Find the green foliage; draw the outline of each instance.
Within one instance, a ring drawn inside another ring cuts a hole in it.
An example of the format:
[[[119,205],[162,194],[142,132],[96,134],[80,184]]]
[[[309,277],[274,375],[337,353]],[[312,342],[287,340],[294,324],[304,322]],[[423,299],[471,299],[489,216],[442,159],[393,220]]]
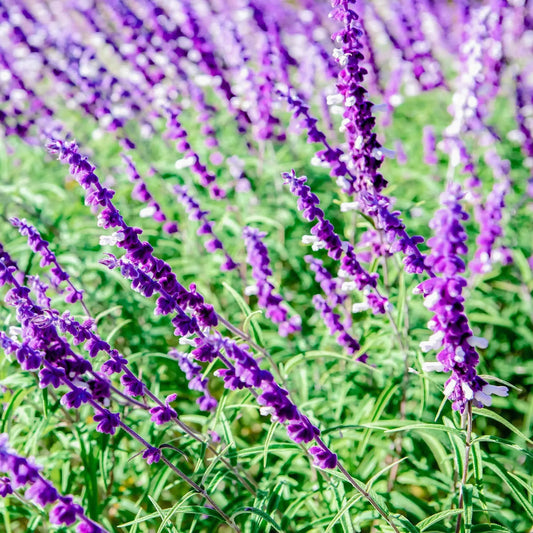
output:
[[[230,118],[220,115],[216,125],[222,153],[241,156],[253,189],[248,193],[230,194],[227,202],[212,201],[188,170],[175,171],[176,150],[158,135],[141,142],[133,157],[143,177],[152,165],[158,172],[147,181],[168,217],[179,221],[181,232],[167,237],[152,219],[139,219],[140,204],[130,199],[131,188],[122,165],[118,143],[108,134],[98,141],[91,136],[93,126],[75,115],[68,117],[82,149],[98,164],[97,172],[114,186],[117,205],[129,225],[140,225],[159,256],[169,262],[183,284],[194,282],[218,311],[271,354],[263,367],[276,368],[298,406],[315,422],[346,468],[394,518],[401,531],[417,533],[453,532],[459,514],[463,513],[462,531],[472,533],[499,532],[526,533],[533,522],[531,428],[533,405],[530,389],[533,374],[531,300],[533,280],[527,259],[531,254],[532,211],[522,201],[527,173],[516,147],[504,141],[500,153],[511,161],[515,189],[509,198],[504,242],[512,249],[514,262],[471,282],[466,307],[476,333],[491,339],[480,364],[482,372],[514,386],[508,398],[495,398],[493,409],[475,411],[472,454],[463,489],[464,511],[458,510],[466,433],[459,416],[441,401],[444,378],[424,373],[418,343],[428,337],[428,313],[412,290],[421,279],[404,274],[396,257],[386,262],[372,265],[381,275],[383,292],[391,296],[396,334],[388,320],[364,312],[356,316],[352,330],[369,356],[369,366],[358,363],[341,352],[312,307],[311,296],[320,290],[302,257],[310,252],[300,241],[311,227],[301,217],[279,174],[293,168],[306,176],[340,235],[353,242],[370,225],[366,219],[338,211],[342,198],[326,171],[309,165],[315,148],[295,135],[282,144],[267,144],[262,151],[244,146]],[[221,403],[213,416],[200,412],[176,361],[165,355],[178,343],[166,318],[153,316],[153,303],[132,292],[122,277],[97,263],[108,249],[98,244],[101,231],[83,202],[81,188],[67,176],[67,169],[46,156],[43,150],[9,137],[0,152],[0,206],[2,218],[25,217],[38,228],[78,287],[82,288],[101,335],[124,354],[159,397],[178,392],[176,406],[180,419],[205,436],[215,431],[222,438],[216,454],[172,425],[154,427],[145,411],[123,404],[119,411],[131,426],[155,445],[165,445],[164,455],[210,494],[246,533],[291,532],[391,532],[375,510],[338,473],[315,470],[304,450],[289,440],[283,428],[261,415],[253,397],[246,391],[227,392],[216,378],[211,379],[211,391]],[[88,409],[70,412],[59,403],[57,390],[41,391],[34,375],[19,370],[17,363],[4,356],[0,361],[1,431],[9,432],[11,444],[22,453],[33,456],[60,490],[78,495],[88,514],[116,533],[225,532],[230,530],[199,495],[161,463],[147,466],[139,456],[139,446],[122,431],[113,436],[97,434]],[[245,264],[240,230],[248,223],[266,231],[275,285],[303,320],[302,334],[280,339],[276,327],[257,310],[256,297],[245,296],[245,285],[238,272],[220,273],[221,256],[206,253],[196,229],[169,191],[177,183],[187,184],[207,210],[229,253]],[[406,166],[387,161],[384,172],[410,231],[429,237],[428,223],[443,187],[447,161],[433,168],[422,165],[421,130],[429,121],[442,130],[450,120],[440,104],[443,94],[433,93],[409,98],[395,111],[393,124],[382,133],[388,143],[401,138],[409,159]],[[5,532],[53,531],[41,510],[13,496],[0,502]],[[45,275],[24,241],[8,223],[0,225],[0,239],[25,273]],[[206,158],[197,123],[185,113],[182,120],[190,130],[191,144]],[[250,475],[257,487],[253,495],[223,461]],[[484,194],[493,186],[488,168],[481,166]],[[16,323],[7,306],[0,313],[5,328]],[[230,181],[224,164],[216,170],[221,184]],[[478,228],[471,221],[468,228],[472,250]],[[53,295],[52,304],[62,310],[67,309],[60,295]],[[211,378],[217,364],[204,368]],[[504,116],[510,115],[504,101],[500,102]]]

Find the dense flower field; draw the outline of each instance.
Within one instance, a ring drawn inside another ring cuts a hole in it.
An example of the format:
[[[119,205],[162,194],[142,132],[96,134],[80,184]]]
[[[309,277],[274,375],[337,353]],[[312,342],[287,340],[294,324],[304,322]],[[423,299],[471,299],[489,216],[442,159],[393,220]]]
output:
[[[82,533],[239,532],[330,533],[533,532],[532,372],[533,318],[533,4],[528,0],[224,0],[1,0],[0,5],[0,200],[2,219],[0,225],[0,531],[8,533],[63,531]]]

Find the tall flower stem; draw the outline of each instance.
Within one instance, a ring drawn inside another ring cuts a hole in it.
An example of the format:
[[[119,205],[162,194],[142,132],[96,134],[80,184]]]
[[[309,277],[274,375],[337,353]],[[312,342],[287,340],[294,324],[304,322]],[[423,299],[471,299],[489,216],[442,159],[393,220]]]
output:
[[[458,509],[462,511],[464,504],[464,487],[465,487],[468,475],[468,468],[470,460],[471,441],[473,417],[472,416],[472,401],[469,401],[467,405],[466,414],[466,430],[465,447],[464,458],[459,501],[458,505]],[[462,512],[458,514],[456,525],[455,533],[459,533],[461,528]]]
[[[400,533],[400,532],[390,517],[381,507],[367,491],[352,477],[340,462],[337,465],[339,470],[345,477],[348,482],[362,495],[391,527],[396,533]]]
[[[190,478],[179,469],[162,454],[161,460],[173,471],[182,479],[206,499],[209,503],[220,515],[232,529],[238,533],[242,532],[233,519],[223,512],[221,508],[220,508],[203,488],[197,484]]]

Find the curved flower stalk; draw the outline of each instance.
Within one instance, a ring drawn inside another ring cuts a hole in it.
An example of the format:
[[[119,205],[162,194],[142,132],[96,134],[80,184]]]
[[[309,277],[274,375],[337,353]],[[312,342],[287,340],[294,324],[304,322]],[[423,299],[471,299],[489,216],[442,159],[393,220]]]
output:
[[[146,405],[133,400],[134,396],[146,396],[157,405],[149,410],[158,416],[153,421],[157,424],[162,424],[171,420],[184,432],[198,442],[206,446],[215,455],[219,454],[205,439],[184,423],[168,405],[169,398],[163,403],[129,368],[127,359],[98,335],[94,321],[90,319],[80,323],[67,311],[62,314],[50,306],[50,300],[46,294],[47,287],[42,285],[38,279],[30,280],[31,285],[37,285],[38,291],[34,290],[38,295],[37,305],[29,299],[27,293],[17,285],[31,310],[34,314],[32,320],[41,328],[45,326],[54,326],[58,332],[67,333],[72,336],[75,346],[84,343],[84,348],[92,359],[100,353],[105,353],[109,358],[102,364],[100,373],[92,370],[91,364],[77,356],[66,344],[62,344],[65,348],[58,352],[72,355],[73,359],[65,365],[55,360],[55,365],[59,364],[78,381],[82,379],[82,374],[75,375],[71,372],[84,372],[90,377],[86,383],[94,398],[108,408],[112,392],[117,394],[137,408],[150,409]],[[197,401],[200,409],[210,411],[216,407],[217,402],[208,392],[206,379],[201,378],[194,364],[185,367],[185,363],[179,365],[185,373],[191,373],[189,387],[204,393]],[[13,283],[12,277],[22,273],[18,272],[15,264],[7,252],[3,252],[0,259],[0,273],[0,286]],[[26,370],[34,370],[42,359],[38,353],[24,350],[16,351],[20,365]],[[224,457],[218,458],[251,493],[255,495],[255,482],[248,476],[243,477],[237,468]],[[58,371],[46,372],[41,381],[42,387],[52,383],[55,388],[63,373],[60,368]],[[122,374],[121,383],[124,388],[124,394],[117,390],[106,377],[114,374]],[[10,346],[10,341],[4,339],[6,348]],[[166,413],[164,421],[158,414]],[[46,346],[55,342],[44,341]],[[104,426],[98,425],[98,431]],[[119,415],[112,415],[113,420]],[[111,415],[106,415],[106,421]],[[24,304],[22,299],[19,304]],[[65,342],[61,339],[60,344]]]
[[[274,293],[274,285],[267,280],[272,274],[270,267],[270,260],[267,247],[262,240],[267,234],[247,225],[243,230],[243,236],[247,252],[247,262],[252,268],[252,275],[255,281],[255,286],[247,287],[245,292],[248,294],[256,294],[258,298],[258,306],[266,310],[266,316],[278,325],[278,331],[281,336],[285,337],[301,330],[301,316],[295,315],[288,319],[288,311],[283,302],[283,297]]]
[[[366,72],[361,65],[362,58],[360,38],[361,32],[358,28],[358,16],[352,8],[353,2],[349,0],[333,0],[332,5],[331,18],[343,23],[343,28],[332,35],[332,39],[340,46],[333,53],[342,68],[340,72],[337,87],[345,108],[342,125],[349,147],[349,161],[347,165],[351,173],[347,175],[342,186],[344,192],[351,195],[356,194],[360,209],[375,220],[376,228],[382,231],[390,245],[392,252],[400,251],[407,256],[403,260],[407,273],[421,273],[427,268],[424,263],[424,257],[418,249],[418,245],[423,241],[422,237],[408,235],[397,211],[391,211],[391,200],[380,193],[388,184],[379,171],[386,150],[382,147],[373,131],[375,120],[372,113],[372,103],[366,99],[366,91],[361,84]]]
[[[346,293],[342,292],[341,285],[342,281],[338,278],[334,279],[327,269],[323,265],[322,261],[315,258],[312,256],[308,255],[303,258],[309,265],[310,269],[315,273],[315,280],[319,283],[326,298],[326,299],[319,295],[314,295],[312,301],[315,308],[319,311],[324,322],[333,337],[337,335],[337,343],[344,348],[348,354],[352,355],[360,350],[360,346],[357,340],[350,335],[347,330],[351,324],[351,317],[346,317],[344,323],[341,322],[341,317],[333,310],[336,306],[341,305],[348,299]],[[367,354],[358,355],[357,361],[366,362],[367,358]]]
[[[392,253],[400,251],[407,256],[403,260],[407,273],[420,273],[427,269],[424,263],[424,257],[417,248],[423,240],[422,236],[409,236],[397,211],[391,211],[391,199],[376,192],[375,184],[382,190],[386,182],[378,171],[385,149],[378,143],[376,135],[372,131],[375,121],[371,113],[372,105],[365,97],[366,90],[360,85],[365,72],[359,64],[363,56],[358,51],[361,46],[358,41],[357,16],[348,6],[348,2],[341,2],[334,12],[337,18],[344,21],[343,10],[348,10],[347,25],[343,32],[339,32],[333,36],[337,41],[352,43],[334,53],[340,65],[344,67],[339,75],[341,95],[332,96],[330,100],[333,104],[339,97],[345,104],[346,110],[341,126],[341,131],[345,132],[350,145],[358,149],[356,158],[359,162],[358,167],[341,149],[332,147],[328,142],[325,135],[317,128],[317,120],[310,116],[309,109],[293,91],[283,87],[278,87],[278,94],[288,101],[296,117],[303,116],[302,121],[308,131],[308,142],[319,142],[326,148],[317,152],[314,164],[331,168],[331,176],[337,178],[337,183],[346,194],[357,194],[357,205],[360,210],[373,219],[377,229],[383,233]]]
[[[20,285],[11,274],[12,269],[0,262],[0,270],[3,274],[0,278],[4,283],[10,283],[14,287],[7,292],[5,299],[6,303],[15,307],[17,319],[21,325],[20,334],[23,342],[18,342],[0,331],[0,344],[6,352],[15,354],[18,361],[25,370],[37,370],[42,367],[39,373],[39,384],[41,388],[65,386],[70,390],[60,398],[64,407],[77,409],[84,404],[90,405],[94,412],[94,421],[98,422],[96,430],[102,433],[114,434],[119,427],[144,446],[143,457],[149,465],[161,460],[188,484],[205,498],[208,502],[233,529],[240,531],[231,518],[222,511],[205,490],[180,471],[176,466],[163,456],[160,449],[152,446],[134,430],[123,421],[118,413],[113,413],[105,407],[109,402],[111,388],[108,380],[104,376],[93,371],[91,363],[75,354],[66,340],[59,335],[49,315],[37,306],[29,297],[29,289]],[[170,395],[164,403],[158,401],[158,405],[150,410],[152,415],[151,420],[157,424],[163,424],[176,418],[176,412],[168,405],[176,396]],[[131,372],[125,374],[122,380],[127,396],[139,396],[143,394],[144,384],[135,377],[130,378]],[[128,362],[115,351],[113,361],[109,369],[111,373],[118,371],[117,367],[121,368]],[[94,346],[90,356],[95,356],[105,343],[100,339],[100,345]],[[83,379],[88,374],[96,379],[89,381]]]
[[[492,270],[494,262],[500,262],[506,265],[513,261],[509,250],[505,247],[495,248],[496,241],[503,236],[502,220],[506,197],[512,187],[509,176],[510,164],[509,160],[502,160],[494,150],[489,150],[485,157],[486,161],[492,169],[495,177],[495,183],[485,202],[474,207],[475,218],[480,227],[480,232],[476,240],[477,246],[474,257],[468,265],[473,274],[484,274]]]
[[[101,207],[98,217],[98,224],[105,229],[116,228],[112,236],[107,240],[107,244],[115,244],[126,251],[125,258],[138,267],[145,278],[150,274],[160,283],[167,292],[178,299],[180,306],[188,307],[193,311],[194,319],[188,319],[191,331],[196,331],[201,327],[211,327],[217,324],[218,320],[211,306],[204,303],[203,297],[196,292],[196,286],[192,283],[188,291],[179,283],[166,262],[154,257],[152,253],[153,249],[149,243],[138,239],[143,230],[126,225],[122,216],[112,202],[115,191],[102,186],[98,177],[93,171],[95,167],[84,157],[80,156],[76,144],[59,141],[51,141],[48,146],[49,151],[58,155],[58,159],[64,163],[68,164],[72,175],[85,190],[86,194],[86,203],[90,206]],[[159,298],[156,310],[157,314],[169,314],[173,309],[176,303],[166,301],[165,298]],[[154,293],[149,283],[145,290]],[[145,281],[139,279],[138,284]]]
[[[423,129],[423,140],[422,138],[424,156],[423,160],[427,165],[434,166],[438,163],[436,152],[436,141],[434,129],[432,126],[425,126]]]
[[[175,328],[174,335],[183,337],[196,334],[196,347],[191,353],[197,361],[210,363],[217,359],[226,367],[217,371],[217,375],[223,378],[225,388],[233,390],[246,387],[253,390],[258,388],[263,391],[257,398],[260,405],[264,407],[263,414],[271,414],[280,422],[288,422],[287,429],[290,438],[298,443],[310,442],[319,432],[288,398],[288,392],[277,385],[271,373],[261,369],[252,354],[248,352],[246,344],[239,346],[233,341],[217,334],[204,334],[198,327],[197,323],[188,318],[174,296],[165,291],[161,284],[124,259],[118,259],[109,254],[108,258],[101,262],[111,269],[121,267],[121,274],[132,281],[132,287],[137,287],[145,297],[150,297],[155,291],[178,313],[171,320]],[[335,468],[337,462],[335,454],[320,441],[316,447],[310,449],[310,453],[315,456],[315,464],[322,468]],[[219,350],[224,349],[225,355]]]
[[[220,268],[221,271],[229,271],[238,268],[239,264],[234,261],[225,248],[222,242],[213,231],[214,223],[207,218],[209,211],[202,210],[199,204],[188,191],[186,186],[176,185],[173,190],[179,200],[185,208],[190,220],[195,220],[201,223],[197,231],[197,235],[205,235],[210,239],[204,242],[204,247],[209,253],[213,253],[219,250],[223,253],[225,259]]]
[[[135,199],[146,204],[146,207],[141,210],[140,215],[142,217],[151,216],[154,220],[163,224],[163,232],[170,234],[178,232],[178,226],[176,222],[167,221],[167,218],[160,206],[155,200],[149,191],[145,181],[138,172],[136,167],[131,158],[125,154],[121,154],[122,158],[127,166],[127,172],[130,182],[135,183],[131,196]]]
[[[150,297],[156,290],[159,294],[156,308],[160,314],[170,314],[173,310],[178,312],[171,321],[175,327],[175,335],[186,336],[195,332],[198,336],[198,347],[192,352],[197,360],[207,362],[217,356],[226,368],[223,375],[226,387],[241,388],[247,384],[253,387],[261,385],[262,392],[257,401],[279,420],[288,423],[287,430],[290,438],[296,442],[309,442],[314,439],[316,445],[310,447],[309,452],[314,458],[314,464],[321,468],[331,469],[337,467],[346,479],[379,513],[395,531],[400,532],[387,514],[372,497],[344,468],[338,461],[336,455],[320,438],[318,431],[288,398],[288,393],[275,383],[269,372],[261,370],[253,357],[232,341],[221,339],[227,354],[239,363],[234,365],[219,352],[219,336],[205,336],[199,328],[211,328],[217,325],[218,317],[211,306],[204,305],[202,297],[193,286],[188,292],[179,284],[167,264],[152,255],[152,248],[137,238],[141,231],[127,226],[111,201],[113,192],[101,186],[97,177],[93,172],[94,168],[87,160],[79,155],[75,144],[54,141],[49,144],[49,151],[58,154],[60,160],[70,164],[72,173],[87,192],[93,192],[99,200],[96,204],[105,208],[98,217],[104,227],[120,227],[122,232],[120,245],[126,249],[125,259],[118,260],[110,255],[104,264],[112,269],[121,266],[122,274],[131,279],[133,288],[140,288],[145,296]],[[195,314],[192,319],[183,311],[182,306],[188,306]],[[210,496],[200,487],[195,487],[207,500]],[[166,464],[178,472],[166,459]],[[184,474],[179,472],[180,478],[185,479]],[[155,449],[163,460],[160,450]],[[194,483],[186,478],[189,484]],[[146,453],[153,449],[149,447]]]
[[[381,314],[386,312],[388,301],[377,293],[377,284],[378,274],[367,272],[360,264],[355,253],[354,247],[347,241],[342,241],[336,233],[330,221],[326,219],[323,211],[319,207],[319,198],[311,190],[309,186],[305,184],[307,180],[306,176],[296,177],[294,170],[289,173],[282,173],[284,183],[289,185],[292,193],[298,197],[298,209],[302,212],[305,219],[309,221],[318,220],[311,230],[311,236],[304,236],[304,243],[313,244],[313,250],[326,249],[329,257],[340,262],[339,276],[346,279],[342,289],[362,291],[365,295],[367,303],[374,313]]]
[[[40,468],[30,460],[15,453],[9,446],[8,437],[5,433],[0,435],[0,471],[7,473],[8,477],[0,479],[0,496],[5,497],[16,489],[25,487],[25,497],[43,509],[50,504],[55,504],[50,513],[50,523],[62,526],[68,526],[78,522],[76,529],[77,533],[107,533],[106,529],[87,517],[81,505],[75,503],[72,496],[62,496],[53,485],[53,484],[39,473]]]
[[[493,395],[507,396],[508,392],[506,387],[490,385],[478,375],[476,369],[479,359],[476,347],[486,348],[488,344],[486,339],[475,337],[470,328],[464,310],[462,290],[466,287],[466,281],[462,274],[465,270],[465,265],[460,256],[467,253],[466,241],[467,236],[461,223],[469,217],[461,207],[460,200],[464,197],[459,184],[451,184],[441,196],[442,208],[438,210],[430,224],[435,235],[427,241],[432,250],[426,261],[440,276],[429,279],[419,284],[415,291],[423,294],[425,300],[424,305],[435,314],[428,324],[429,328],[434,332],[430,339],[421,343],[421,349],[425,352],[438,348],[437,363],[425,363],[425,369],[452,373],[445,385],[444,393],[452,402],[453,408],[463,413],[470,401],[481,407],[491,405]]]
[[[526,158],[524,164],[529,169],[531,174],[528,180],[526,191],[529,197],[533,198],[533,164],[533,115],[531,111],[533,110],[533,87],[527,83],[527,72],[517,73],[515,80],[516,119],[521,136],[521,146],[522,152]]]
[[[223,199],[226,195],[226,191],[216,184],[216,175],[207,168],[201,161],[200,157],[192,148],[188,141],[188,133],[178,119],[179,115],[181,111],[167,108],[166,113],[168,118],[166,127],[167,131],[165,135],[168,139],[176,140],[176,149],[184,155],[183,159],[176,161],[176,168],[180,169],[184,168],[188,168],[198,176],[200,184],[204,187],[209,190],[210,194],[213,199]]]
[[[83,291],[77,289],[70,280],[69,274],[61,267],[56,258],[54,253],[50,250],[49,243],[43,239],[37,229],[30,224],[24,219],[19,219],[14,217],[10,219],[10,223],[19,230],[20,234],[27,237],[30,249],[41,256],[40,266],[44,267],[49,265],[53,265],[50,271],[50,279],[54,287],[57,289],[62,282],[66,282],[68,286],[65,298],[66,302],[72,304],[79,301],[88,317],[91,316],[83,300]]]

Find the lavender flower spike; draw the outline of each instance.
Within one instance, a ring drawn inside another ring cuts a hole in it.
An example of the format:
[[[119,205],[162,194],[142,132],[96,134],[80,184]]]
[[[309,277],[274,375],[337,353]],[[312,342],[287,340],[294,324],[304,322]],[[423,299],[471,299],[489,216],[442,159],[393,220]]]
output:
[[[266,279],[273,274],[270,268],[270,261],[267,248],[262,240],[267,234],[254,228],[248,226],[243,229],[243,236],[247,250],[247,261],[252,267],[252,275],[256,282],[256,286],[252,288],[258,297],[258,305],[266,310],[266,316],[279,326],[278,332],[282,336],[286,336],[301,329],[301,318],[296,315],[287,320],[287,310],[283,303],[282,297],[274,293],[274,286]]]
[[[74,503],[71,496],[61,496],[54,486],[39,473],[40,468],[24,457],[16,454],[9,446],[7,434],[0,434],[0,471],[7,473],[9,477],[0,478],[0,496],[5,497],[13,492],[13,488],[17,488],[29,485],[25,492],[25,497],[43,508],[52,503],[58,502],[50,513],[50,522],[59,525],[70,525],[78,521],[79,523],[76,529],[78,533],[107,533],[105,529],[88,518],[79,504]]]
[[[30,224],[24,219],[19,219],[14,217],[10,219],[10,223],[19,229],[20,234],[27,237],[29,246],[33,251],[41,256],[40,266],[44,267],[49,265],[53,265],[50,271],[52,284],[57,287],[64,281],[68,282],[67,294],[64,299],[68,303],[73,303],[80,301],[86,312],[89,315],[88,311],[83,302],[83,291],[76,289],[70,280],[68,273],[62,269],[56,258],[54,253],[50,250],[48,242],[42,238],[38,230]]]
[[[451,372],[451,376],[446,383],[444,393],[453,403],[453,408],[463,413],[470,400],[480,407],[492,405],[491,394],[505,396],[509,393],[506,387],[498,387],[490,385],[477,374],[476,367],[480,359],[475,347],[486,348],[488,344],[487,340],[473,336],[464,309],[462,291],[467,283],[461,273],[465,271],[465,264],[460,256],[467,253],[466,241],[467,236],[461,223],[469,217],[460,204],[463,194],[458,184],[452,184],[441,196],[442,207],[435,215],[430,224],[435,236],[427,241],[432,250],[426,261],[440,276],[431,278],[419,284],[415,291],[424,294],[426,307],[435,313],[428,325],[434,333],[429,340],[421,343],[421,349],[426,352],[435,349],[440,349],[436,363],[427,363],[426,370]]]

